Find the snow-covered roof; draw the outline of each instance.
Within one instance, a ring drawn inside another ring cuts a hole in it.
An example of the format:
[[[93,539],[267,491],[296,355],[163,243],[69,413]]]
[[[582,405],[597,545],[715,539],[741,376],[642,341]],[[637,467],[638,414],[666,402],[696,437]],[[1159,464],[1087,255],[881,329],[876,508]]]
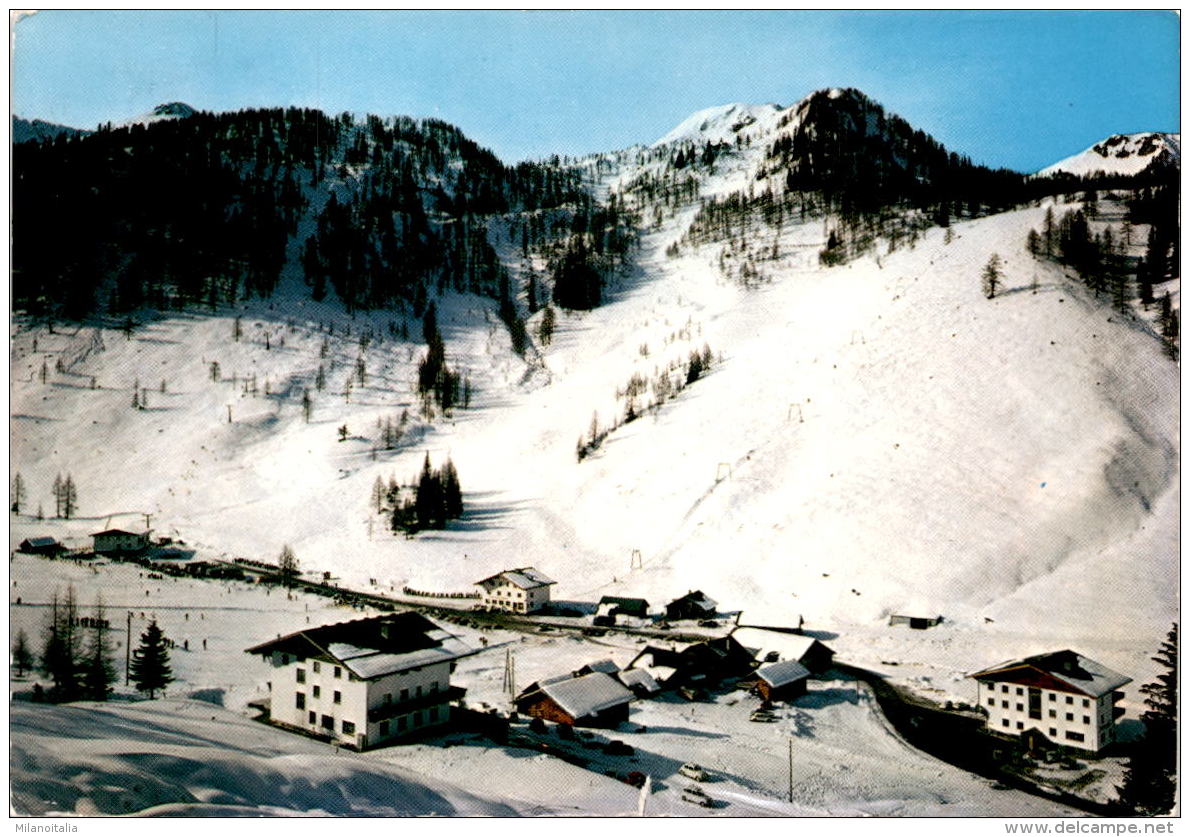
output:
[[[688,593],[670,602],[670,606],[682,602],[688,602],[702,608],[713,609],[717,606],[717,602],[699,590],[688,592]]]
[[[1111,692],[1132,681],[1132,679],[1072,650],[1063,650],[1005,662],[971,675],[975,679],[1011,680],[1025,670],[1031,669],[1045,673],[1078,692],[1093,697],[1098,697]]]
[[[601,672],[614,675],[620,670],[618,665],[614,661],[609,658],[605,658],[587,664],[582,668],[594,672]]]
[[[541,682],[541,691],[572,717],[576,719],[586,717],[632,700],[632,693],[609,675],[602,672],[594,672],[575,678],[567,678]]]
[[[32,537],[25,540],[22,544],[35,548],[59,545],[55,538],[47,536],[43,536],[41,537]]]
[[[362,679],[371,679],[435,663],[447,662],[475,652],[455,636],[420,614],[406,612],[308,629],[247,649],[249,653],[269,655],[276,651],[289,653],[300,659],[324,654],[338,661],[351,672]]]
[[[480,580],[475,584],[483,585],[496,579],[503,578],[514,585],[523,589],[527,589],[556,584],[557,583],[532,567],[527,567],[503,571],[487,578]]]
[[[810,674],[809,670],[795,660],[785,660],[763,666],[757,669],[758,676],[773,687],[780,687],[807,678]]]
[[[111,529],[100,532],[94,533],[93,532],[92,537],[111,536],[123,536],[146,537],[148,536],[148,532],[140,533],[117,529]]]
[[[618,678],[622,684],[630,689],[638,687],[649,693],[654,693],[660,691],[660,686],[651,674],[646,669],[628,669],[618,673]]]
[[[781,660],[801,660],[816,643],[820,644],[818,640],[810,636],[775,631],[752,627],[741,627],[735,629],[730,635],[746,648],[758,659],[762,659],[771,652],[776,652]]]

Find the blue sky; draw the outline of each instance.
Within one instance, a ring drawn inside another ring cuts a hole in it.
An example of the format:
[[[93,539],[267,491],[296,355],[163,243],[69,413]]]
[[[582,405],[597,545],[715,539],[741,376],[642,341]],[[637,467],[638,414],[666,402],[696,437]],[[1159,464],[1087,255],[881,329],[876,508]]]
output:
[[[80,127],[128,118],[175,99],[209,111],[282,105],[443,118],[507,160],[610,149],[654,141],[694,110],[729,102],[791,104],[819,87],[856,86],[891,110],[975,161],[1033,171],[1115,132],[1179,131],[1179,19],[1171,12],[435,12],[217,12],[47,11],[23,19],[16,25],[12,68],[12,110],[19,115]]]

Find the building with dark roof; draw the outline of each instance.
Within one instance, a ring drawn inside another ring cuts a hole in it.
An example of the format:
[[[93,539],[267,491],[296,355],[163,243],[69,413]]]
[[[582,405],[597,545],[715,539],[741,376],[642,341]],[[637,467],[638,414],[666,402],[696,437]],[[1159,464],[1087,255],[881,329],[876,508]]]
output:
[[[47,537],[38,537],[28,538],[22,541],[18,546],[18,550],[23,553],[56,556],[68,551],[66,547],[59,543],[55,538],[46,536]]]
[[[461,699],[466,691],[449,683],[456,661],[475,652],[458,638],[419,613],[405,612],[302,630],[247,649],[247,653],[261,656],[273,667],[268,710],[271,723],[340,742],[361,749],[448,722],[451,703]]]
[[[1062,650],[1004,662],[968,676],[977,681],[979,706],[987,713],[987,729],[1006,736],[1020,736],[1030,732],[1032,740],[1041,735],[1055,744],[1096,753],[1115,741],[1115,720],[1123,714],[1123,709],[1115,705],[1125,696],[1121,688],[1132,680],[1072,650]]]
[[[666,605],[667,618],[674,620],[683,619],[701,619],[715,617],[717,610],[717,603],[700,591],[692,591]]]
[[[93,542],[93,550],[96,554],[109,555],[134,554],[142,552],[148,548],[151,533],[147,531],[139,533],[116,529],[111,529],[92,534]]]
[[[573,726],[614,727],[628,720],[630,702],[634,697],[631,691],[607,673],[597,671],[577,677],[562,676],[540,681],[527,688],[516,700],[517,711],[523,714]]]

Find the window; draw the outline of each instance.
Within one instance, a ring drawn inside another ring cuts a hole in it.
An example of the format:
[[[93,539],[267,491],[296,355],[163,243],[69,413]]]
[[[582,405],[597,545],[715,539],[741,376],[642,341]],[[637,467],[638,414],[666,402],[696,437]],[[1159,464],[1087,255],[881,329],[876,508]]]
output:
[[[385,737],[389,735],[389,721],[382,721],[379,726],[379,732],[380,736]]]
[[[1091,721],[1091,720],[1090,716],[1083,716],[1083,724],[1088,725],[1090,725]]]
[[[306,683],[306,673],[305,669],[299,668],[296,671],[296,683]]]
[[[1083,742],[1085,739],[1083,733],[1074,732],[1070,731],[1065,731],[1065,739],[1078,742]]]
[[[407,701],[409,698],[409,692],[408,688],[404,688],[400,690],[400,701],[403,702]]]
[[[1009,689],[1007,685],[1006,684],[1002,684],[1001,686],[1001,690],[1003,693],[1007,693]]]
[[[392,697],[391,693],[386,693],[383,697],[382,701],[382,705],[386,706],[391,705],[392,701]]]
[[[1066,721],[1071,722],[1073,722],[1074,718],[1074,717],[1073,713],[1066,713],[1065,717]]]
[[[333,692],[333,703],[337,704],[341,704],[341,692],[337,690]]]
[[[430,693],[437,693],[439,690],[439,684],[436,680],[430,684]]]
[[[417,727],[421,725],[422,721],[422,717],[421,712],[413,712],[411,716],[412,718],[412,726]]]
[[[1070,705],[1073,704],[1073,697],[1069,696],[1066,696],[1065,700],[1066,704]]]
[[[1049,701],[1053,702],[1056,701],[1056,694],[1050,692],[1049,697]]]
[[[355,723],[347,721],[342,721],[342,732],[345,734],[354,734],[355,730]]]
[[[1089,699],[1083,699],[1082,704],[1083,707],[1086,708],[1090,706],[1090,702]]]
[[[340,666],[336,666],[333,670],[333,678],[341,678],[342,671]]]
[[[312,696],[316,699],[320,697],[320,686],[314,685],[312,689]]]
[[[312,668],[314,673],[320,673],[320,664],[317,660],[312,663]]]
[[[1057,714],[1055,710],[1049,710],[1047,715],[1051,718],[1056,718]]]
[[[305,709],[305,700],[306,696],[304,693],[298,692],[296,695],[296,709]]]
[[[1054,739],[1057,735],[1057,730],[1054,728],[1049,728],[1049,736]]]
[[[1018,703],[1015,705],[1016,711],[1020,712],[1024,711],[1024,704]]]
[[[333,731],[334,729],[334,717],[327,715],[321,715],[321,726],[325,729]]]
[[[995,702],[994,698],[989,698],[987,702],[989,706],[995,706]]]
[[[1008,727],[1009,723],[1008,719],[1002,719],[1002,726],[1004,727]]]
[[[1018,687],[1017,689],[1016,687],[1016,695],[1022,695],[1025,693],[1024,692],[1023,688]]]
[[[1016,729],[1018,730],[1022,730],[1023,728],[1023,723],[1017,720],[1016,725]]]
[[[1010,706],[1009,705],[1008,701],[1001,701],[1001,704],[1002,708],[1006,709]]]
[[[415,696],[419,698],[422,696],[423,690],[422,686],[418,685],[415,692]]]
[[[429,723],[436,723],[438,720],[438,707],[431,707],[429,710]]]
[[[280,654],[280,659],[281,665],[288,665],[289,661],[289,654]]]
[[[408,725],[407,716],[402,716],[397,719],[397,731],[402,732],[406,730]]]
[[[314,726],[317,722],[317,713],[313,711],[309,711],[308,716],[308,723]]]

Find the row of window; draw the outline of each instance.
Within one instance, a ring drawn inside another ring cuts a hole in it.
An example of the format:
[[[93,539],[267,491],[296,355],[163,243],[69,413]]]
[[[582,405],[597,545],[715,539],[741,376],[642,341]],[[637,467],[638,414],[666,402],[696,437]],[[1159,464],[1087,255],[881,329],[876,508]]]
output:
[[[1085,740],[1085,736],[1082,732],[1065,731],[1065,738],[1068,740],[1082,742]],[[1049,728],[1048,733],[1051,738],[1057,738],[1057,730],[1054,728]],[[1017,721],[1014,728],[1019,731],[1024,729],[1024,722]],[[1006,728],[1010,726],[1009,719],[1002,719],[1002,726]]]
[[[321,715],[321,727],[327,731],[334,732],[335,726],[335,720],[333,716],[325,715]],[[355,734],[355,723],[345,720],[341,722],[341,729],[344,734]],[[318,724],[318,714],[314,711],[309,711],[308,716],[308,723],[312,726]]]
[[[413,729],[425,724],[436,724],[439,719],[439,708],[435,705],[424,712],[416,711],[407,716],[401,716],[396,719],[396,733],[399,734],[409,730],[410,722]],[[384,721],[379,724],[379,734],[382,738],[390,736],[391,727],[390,721]]]
[[[404,702],[410,700],[410,689],[404,688],[399,691],[399,701]],[[434,694],[440,691],[440,685],[438,681],[432,681],[429,686],[429,693]],[[393,697],[391,693],[385,693],[382,698],[382,705],[385,706],[391,705]],[[419,698],[423,696],[423,686],[419,685],[415,687],[414,698]]]
[[[299,667],[296,671],[296,681],[299,683],[306,683],[306,670]],[[333,677],[337,679],[341,679],[342,673],[342,668],[336,665],[333,669]],[[319,673],[321,669],[318,661],[313,661],[312,668],[314,673]],[[283,663],[286,659],[286,655],[282,655]]]
[[[296,692],[296,709],[304,709],[306,705],[306,694],[302,692]],[[341,692],[337,690],[333,692],[333,704],[341,704]],[[320,698],[321,691],[319,686],[315,685],[312,691],[312,698],[316,699]]]
[[[1015,694],[1019,696],[1024,695],[1025,691],[1023,687],[1015,687]],[[1001,684],[1001,693],[1009,693],[1009,686],[1005,684]],[[1086,698],[1082,698],[1082,707],[1090,707],[1090,700]],[[1067,695],[1064,700],[1068,704],[1074,704],[1074,697]],[[1053,702],[1057,700],[1057,695],[1051,692],[1048,696],[1049,701]],[[994,690],[994,686],[990,687]]]
[[[1065,720],[1069,722],[1074,722],[1076,716],[1072,713],[1065,713]],[[1091,722],[1091,716],[1083,715],[1081,723],[1089,725]],[[1016,712],[1024,712],[1024,705],[1020,703],[1015,705]],[[1054,710],[1049,710],[1047,715],[1051,718],[1056,718],[1058,713]],[[1001,706],[1005,709],[1009,708],[1009,701],[1002,701]],[[988,705],[994,707],[995,703],[995,699],[988,699]],[[1031,717],[1040,717],[1039,715],[1035,716],[1031,714]],[[1006,718],[1004,723],[1007,724]]]

